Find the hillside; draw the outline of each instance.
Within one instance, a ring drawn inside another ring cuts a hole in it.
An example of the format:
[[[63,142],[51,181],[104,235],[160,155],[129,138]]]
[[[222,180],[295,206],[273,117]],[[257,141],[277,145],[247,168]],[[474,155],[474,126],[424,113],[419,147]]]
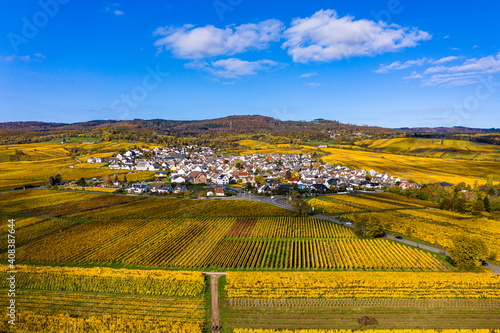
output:
[[[496,145],[460,140],[436,139],[404,138],[395,138],[391,139],[364,140],[355,143],[357,145],[366,148],[370,150],[388,153],[404,154],[427,157],[451,158],[458,159],[483,160],[500,160],[500,146]]]

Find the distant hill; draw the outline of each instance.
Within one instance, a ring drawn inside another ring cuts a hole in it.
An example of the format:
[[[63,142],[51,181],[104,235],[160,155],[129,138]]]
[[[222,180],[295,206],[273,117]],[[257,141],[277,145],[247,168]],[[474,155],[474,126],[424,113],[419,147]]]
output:
[[[146,127],[156,130],[163,130],[188,134],[194,134],[204,132],[220,132],[233,131],[248,132],[271,131],[281,130],[284,128],[294,129],[317,128],[327,129],[340,128],[367,131],[408,132],[437,133],[462,133],[466,134],[477,133],[493,133],[500,132],[499,128],[484,129],[478,128],[456,127],[421,128],[409,128],[409,127],[394,129],[375,126],[344,124],[337,121],[321,119],[316,119],[312,121],[283,121],[266,116],[254,115],[247,116],[231,116],[220,118],[202,120],[184,121],[157,119],[145,120],[139,119],[118,121],[116,120],[96,120],[74,123],[63,123],[28,121],[26,122],[6,122],[0,123],[0,130],[30,130],[34,131],[41,130],[77,130],[93,128],[132,129],[142,129]]]
[[[278,141],[276,143],[303,143],[308,142],[346,144],[352,144],[363,139],[418,138],[437,138],[456,139],[497,144],[500,139],[500,129],[479,129],[460,127],[444,128],[409,128],[397,129],[363,125],[344,124],[334,120],[316,119],[312,121],[283,121],[269,117],[256,115],[232,116],[213,119],[184,121],[157,119],[145,120],[139,119],[118,121],[114,120],[97,120],[67,124],[52,122],[8,122],[0,123],[0,139],[3,144],[49,141],[65,137],[82,136],[114,140],[144,141],[154,143],[184,144],[188,142],[201,144],[222,143],[227,146],[232,144],[237,146],[237,141],[248,139],[258,139],[262,136],[268,136],[268,141]]]
[[[425,128],[427,127],[411,128],[405,127],[399,129],[402,130],[412,132],[435,133],[452,133],[462,134],[485,133],[500,133],[500,128],[491,128],[487,129],[481,128],[471,128],[459,126],[454,127],[445,127]]]

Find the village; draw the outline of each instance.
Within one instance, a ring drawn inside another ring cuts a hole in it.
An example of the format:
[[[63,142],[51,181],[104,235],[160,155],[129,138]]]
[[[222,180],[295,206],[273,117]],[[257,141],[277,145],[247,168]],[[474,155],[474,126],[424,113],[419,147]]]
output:
[[[180,148],[135,149],[126,151],[106,160],[100,157],[89,157],[87,163],[107,163],[109,169],[137,171],[155,171],[154,181],[131,183],[123,189],[129,193],[141,194],[147,192],[165,194],[186,194],[189,190],[189,185],[209,185],[206,196],[224,196],[231,193],[231,188],[243,188],[256,194],[265,195],[298,193],[347,193],[359,190],[379,190],[397,185],[403,190],[407,188],[417,188],[418,184],[373,170],[351,169],[347,166],[333,165],[319,161],[314,154],[292,154],[288,153],[276,154],[225,155],[217,154],[211,148],[205,147],[188,146]]]

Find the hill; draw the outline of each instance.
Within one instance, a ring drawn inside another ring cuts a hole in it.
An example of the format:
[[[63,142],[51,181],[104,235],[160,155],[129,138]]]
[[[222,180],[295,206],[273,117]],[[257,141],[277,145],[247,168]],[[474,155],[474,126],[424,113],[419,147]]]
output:
[[[500,160],[500,146],[490,144],[460,140],[438,139],[406,138],[394,138],[390,139],[364,140],[355,143],[357,145],[375,151],[390,153],[405,154],[418,156],[431,157],[479,160]]]

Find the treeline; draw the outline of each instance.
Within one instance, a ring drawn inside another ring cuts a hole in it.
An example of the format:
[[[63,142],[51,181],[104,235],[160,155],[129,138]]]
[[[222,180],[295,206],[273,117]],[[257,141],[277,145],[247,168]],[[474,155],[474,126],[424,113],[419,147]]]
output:
[[[454,186],[443,186],[438,184],[430,185],[424,185],[419,189],[413,189],[409,188],[402,191],[399,187],[395,186],[387,189],[388,192],[403,195],[409,198],[413,198],[438,203],[440,209],[457,212],[464,214],[477,215],[482,215],[484,211],[495,217],[500,217],[500,200],[498,196],[500,185],[493,185],[493,178],[490,174],[485,185],[479,185],[477,181],[473,187],[464,183],[460,183]]]

